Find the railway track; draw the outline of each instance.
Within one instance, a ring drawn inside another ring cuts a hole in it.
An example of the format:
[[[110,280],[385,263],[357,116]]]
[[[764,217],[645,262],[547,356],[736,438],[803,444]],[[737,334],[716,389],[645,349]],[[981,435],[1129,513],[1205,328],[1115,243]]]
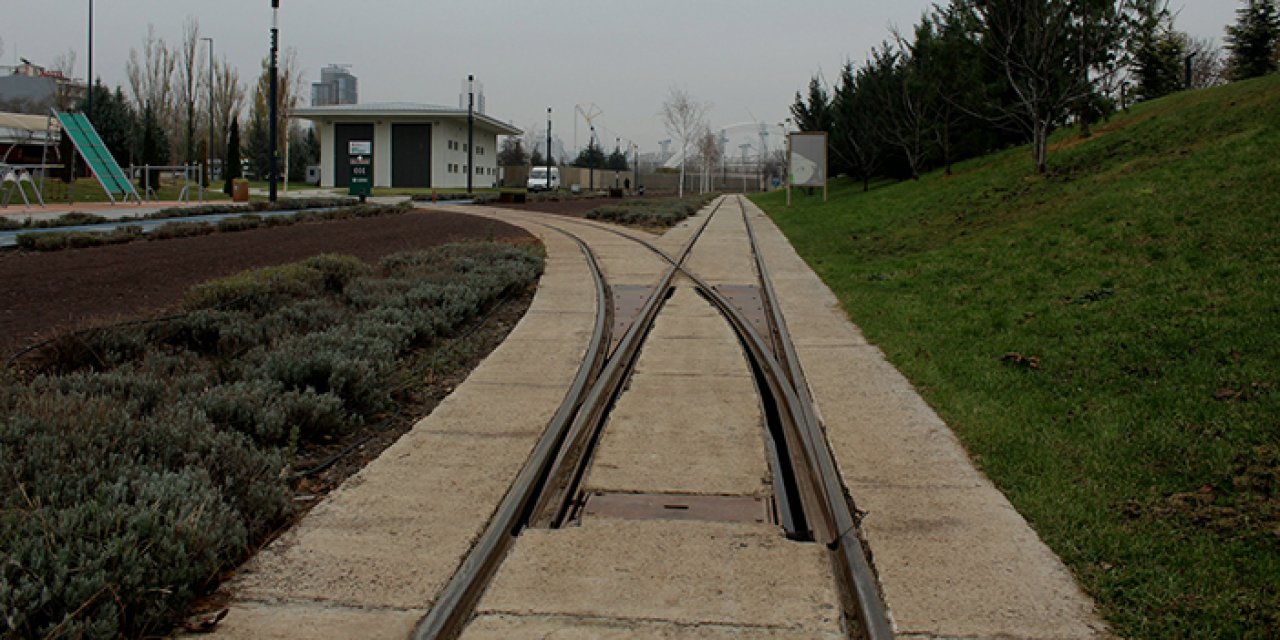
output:
[[[858,531],[856,512],[841,483],[780,310],[745,207],[737,197],[723,197],[714,206],[678,251],[668,251],[639,233],[577,219],[538,223],[575,241],[591,267],[597,313],[587,355],[561,405],[484,532],[414,632],[415,639],[460,638],[484,594],[522,535],[530,531],[567,529],[600,514],[643,520],[750,520],[758,503],[763,503],[763,519],[797,545],[821,545],[830,564],[840,608],[840,626],[847,637],[879,639],[893,637]],[[601,437],[635,376],[638,363],[668,303],[683,309],[690,308],[686,292],[691,290],[711,305],[730,329],[745,359],[764,428],[763,439],[769,474],[768,491],[763,496],[646,494],[594,490],[583,483],[593,465],[599,463]],[[714,271],[715,260],[690,261],[712,222],[727,227],[745,226],[749,255],[735,258],[749,260],[757,281],[745,285],[703,276],[699,271]],[[643,248],[666,266],[648,286],[611,282],[592,247],[606,236]]]

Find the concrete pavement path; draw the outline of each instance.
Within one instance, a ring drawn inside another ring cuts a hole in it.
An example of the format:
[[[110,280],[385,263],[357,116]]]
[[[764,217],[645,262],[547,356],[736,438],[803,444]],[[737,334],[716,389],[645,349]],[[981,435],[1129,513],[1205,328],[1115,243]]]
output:
[[[592,223],[560,216],[493,209],[452,208],[517,224],[539,235],[548,247],[548,267],[530,313],[503,344],[434,413],[251,563],[237,581],[238,599],[219,631],[227,637],[262,638],[405,637],[425,612],[489,518],[561,398],[584,353],[595,308],[589,274],[575,244],[546,225],[571,230],[595,249],[612,284],[650,284],[664,267],[649,251]],[[865,517],[861,526],[896,633],[905,638],[1100,638],[1108,632],[1068,570],[969,459],[952,432],[846,317],[837,301],[762,212],[744,200],[845,485]],[[585,517],[578,528],[525,531],[483,601],[466,638],[840,638],[838,601],[823,547],[787,541],[771,523],[671,522]],[[715,496],[759,496],[770,490],[758,411],[750,407],[751,387],[742,353],[710,308],[682,282],[644,348],[630,389],[619,401],[586,486],[601,492],[685,493]],[[742,214],[736,209],[714,219],[689,264],[715,284],[751,284],[756,280]],[[674,253],[702,218],[683,223],[655,242]],[[671,457],[649,454],[642,445],[664,432],[678,435]],[[685,424],[678,415],[680,406],[698,408]]]

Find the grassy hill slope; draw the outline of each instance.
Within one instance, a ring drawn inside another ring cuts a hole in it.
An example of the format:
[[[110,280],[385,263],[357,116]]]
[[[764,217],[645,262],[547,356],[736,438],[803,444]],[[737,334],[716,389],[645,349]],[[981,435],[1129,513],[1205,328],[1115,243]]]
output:
[[[913,382],[957,433],[978,463],[1073,570],[1120,634],[1132,637],[1272,637],[1280,627],[1280,76],[1152,101],[1110,120],[1086,141],[1067,131],[1056,138],[1049,177],[1033,176],[1029,150],[1016,149],[958,165],[952,179],[939,174],[862,193],[859,185],[836,180],[828,203],[798,192],[790,209],[779,192],[757,198],[866,333]]]

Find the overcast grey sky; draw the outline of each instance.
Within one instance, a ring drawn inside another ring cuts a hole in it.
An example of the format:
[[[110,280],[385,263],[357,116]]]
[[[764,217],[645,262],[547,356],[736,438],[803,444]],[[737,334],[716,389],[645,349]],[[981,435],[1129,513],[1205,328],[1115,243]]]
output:
[[[833,80],[845,59],[860,60],[897,25],[907,30],[930,4],[930,0],[531,0],[523,2],[487,0],[280,0],[282,47],[295,47],[306,82],[318,80],[320,67],[330,63],[350,64],[359,81],[361,102],[406,101],[456,105],[462,81],[470,72],[484,83],[488,113],[525,129],[543,129],[546,107],[553,107],[553,129],[572,145],[575,104],[596,103],[603,112],[596,125],[607,148],[616,136],[633,139],[648,151],[666,137],[659,114],[671,86],[682,86],[696,99],[709,104],[712,129],[755,120],[773,125],[784,119],[794,94],[816,71]],[[179,40],[186,17],[198,18],[204,35],[214,37],[216,57],[226,56],[251,83],[269,47],[270,0],[96,0],[95,11],[94,73],[111,86],[125,83],[125,64],[131,48],[141,48],[149,22],[166,41]],[[0,37],[4,44],[3,64],[11,64],[20,56],[45,65],[71,48],[77,52],[76,76],[86,75],[88,0],[0,0]],[[1233,21],[1238,0],[1173,0],[1170,5],[1181,10],[1177,27],[1196,36],[1221,39],[1225,25]],[[586,145],[586,126],[579,121],[578,143]]]

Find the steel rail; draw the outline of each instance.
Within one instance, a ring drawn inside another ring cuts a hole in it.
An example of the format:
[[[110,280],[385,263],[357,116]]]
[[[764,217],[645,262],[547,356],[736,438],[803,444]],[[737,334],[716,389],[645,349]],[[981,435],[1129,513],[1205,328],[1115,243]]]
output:
[[[810,448],[803,438],[803,429],[798,427],[796,406],[800,403],[794,396],[793,388],[784,371],[773,357],[767,343],[741,311],[722,294],[699,276],[683,266],[688,250],[679,262],[650,241],[630,235],[612,226],[581,221],[579,222],[609,232],[641,245],[682,272],[695,284],[697,289],[728,321],[744,346],[757,381],[765,386],[761,395],[772,399],[774,412],[781,425],[783,441],[776,444],[779,455],[775,460],[775,476],[787,476],[796,484],[799,505],[789,497],[787,487],[779,486],[774,496],[778,509],[780,521],[789,539],[804,541],[815,540],[810,514],[819,513],[823,508],[819,496],[820,492],[812,475],[793,471],[809,468],[803,453]],[[782,472],[783,457],[787,458],[787,463],[792,473]],[[836,537],[832,532],[820,541],[825,544]],[[728,201],[726,197],[721,199],[719,206]]]
[[[608,330],[612,313],[607,284],[593,252],[579,236],[554,225],[538,223],[574,239],[587,259],[596,289],[598,312],[587,354],[564,400],[481,536],[451,578],[427,614],[414,629],[413,640],[452,640],[460,635],[484,591],[494,576],[518,534],[548,506],[546,488],[566,478],[571,480],[570,491],[585,469],[585,459],[576,460],[571,474],[562,469],[571,458],[565,452],[570,449],[585,450],[576,442],[591,434],[587,416],[597,423],[603,415],[606,379],[615,396],[626,371],[618,371],[624,349],[630,350],[632,365],[648,328],[639,320],[629,329],[613,358],[606,359],[609,341]],[[651,324],[677,270],[672,266],[646,302],[647,324]],[[705,227],[705,223],[683,252],[686,258]],[[565,512],[570,505],[566,503],[557,513]],[[706,222],[721,208],[719,203]],[[571,492],[561,492],[563,496],[573,497]]]
[[[893,639],[893,633],[873,569],[867,559],[867,553],[857,532],[856,506],[851,497],[846,495],[836,463],[813,405],[813,398],[783,314],[750,217],[739,196],[739,203],[762,288],[764,305],[777,335],[782,363],[799,398],[804,417],[803,426],[808,432],[805,439],[810,445],[809,458],[821,483],[837,538],[827,546],[833,551],[832,559],[847,604],[852,604],[864,636],[870,640]]]
[[[590,454],[601,433],[607,412],[620,392],[634,367],[641,347],[669,293],[673,281],[680,268],[723,203],[721,200],[686,245],[678,261],[673,261],[647,299],[638,317],[631,325],[589,392],[584,404],[584,410],[579,412],[553,466],[553,475],[535,508],[531,521],[532,525],[559,528],[570,517],[576,504],[578,488],[591,458]]]
[[[894,638],[876,580],[857,532],[857,520],[812,404],[811,397],[779,308],[768,301],[774,299],[772,282],[757,248],[754,232],[748,223],[748,233],[771,319],[779,336],[781,360],[772,353],[767,343],[731,301],[699,276],[688,270],[651,242],[603,225],[597,226],[642,245],[683,272],[697,287],[699,292],[721,312],[737,332],[777,406],[793,467],[805,473],[796,473],[806,522],[820,526],[812,532],[815,539],[829,548],[847,611],[861,627],[862,636],[871,640]],[[737,200],[746,222],[745,207]]]
[[[492,579],[514,540],[527,521],[534,498],[538,496],[551,470],[551,463],[562,444],[568,426],[581,407],[588,385],[598,377],[607,350],[609,318],[611,314],[607,285],[594,254],[581,238],[565,230],[555,229],[576,242],[586,259],[595,285],[598,311],[587,353],[564,399],[482,535],[455,572],[426,616],[419,622],[413,633],[414,640],[450,640],[460,634],[484,590]]]

